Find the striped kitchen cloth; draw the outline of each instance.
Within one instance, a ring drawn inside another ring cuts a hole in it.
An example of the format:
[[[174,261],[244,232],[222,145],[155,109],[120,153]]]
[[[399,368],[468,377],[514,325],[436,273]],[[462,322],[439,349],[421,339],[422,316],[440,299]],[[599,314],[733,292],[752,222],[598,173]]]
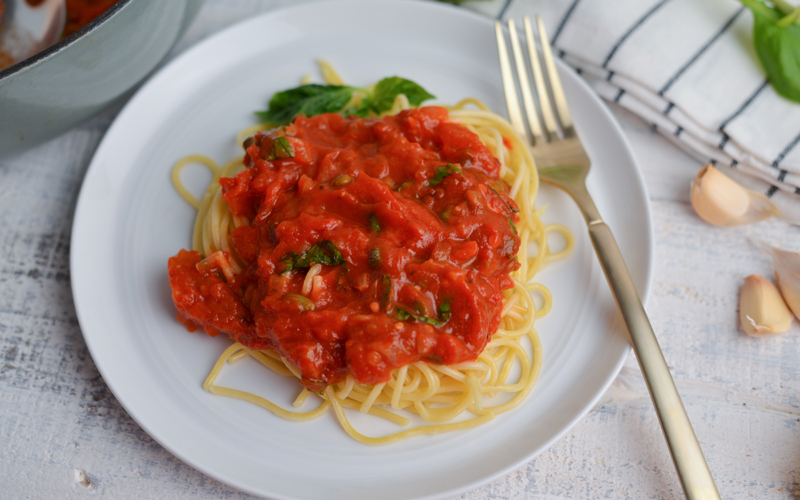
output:
[[[756,57],[752,42],[752,14],[736,0],[496,0],[488,3],[468,2],[477,10],[502,19],[521,19],[523,15],[541,14],[555,51],[591,84],[604,99],[616,102],[643,118],[657,130],[703,162],[712,162],[743,185],[766,194],[791,221],[800,223],[800,106],[777,95],[770,85]]]

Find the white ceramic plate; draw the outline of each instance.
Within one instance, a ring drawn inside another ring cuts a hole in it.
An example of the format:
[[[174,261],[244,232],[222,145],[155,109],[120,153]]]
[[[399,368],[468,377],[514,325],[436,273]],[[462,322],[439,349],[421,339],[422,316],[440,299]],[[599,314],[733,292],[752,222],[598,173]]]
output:
[[[169,171],[176,160],[190,153],[205,154],[221,162],[240,153],[234,142],[235,132],[254,122],[253,111],[264,108],[272,93],[297,85],[302,74],[317,75],[316,58],[331,60],[349,83],[362,86],[395,74],[417,81],[446,104],[474,95],[501,112],[505,110],[492,23],[477,14],[433,2],[363,0],[300,5],[251,19],[202,42],[157,73],[127,105],[103,139],[88,170],[75,215],[71,261],[74,298],[85,339],[101,375],[128,412],[151,436],[182,460],[215,479],[251,493],[281,499],[365,499],[438,498],[475,488],[524,464],[559,438],[590,409],[614,378],[629,351],[626,336],[616,318],[616,309],[594,256],[579,213],[564,194],[543,187],[538,204],[551,203],[545,218],[566,223],[577,237],[577,252],[539,275],[553,293],[555,305],[551,314],[537,323],[546,355],[539,384],[523,406],[478,429],[436,436],[425,436],[382,447],[368,447],[348,438],[331,414],[310,423],[286,422],[253,405],[204,392],[200,384],[228,341],[188,331],[175,320],[166,273],[167,259],[189,244],[194,211],[173,191]],[[617,237],[641,294],[649,289],[653,242],[648,201],[640,174],[620,129],[605,106],[575,74],[562,65],[562,76],[580,136],[594,163],[588,186]],[[221,384],[246,386],[289,403],[296,390],[243,362],[224,374]],[[383,430],[352,416],[365,432]]]

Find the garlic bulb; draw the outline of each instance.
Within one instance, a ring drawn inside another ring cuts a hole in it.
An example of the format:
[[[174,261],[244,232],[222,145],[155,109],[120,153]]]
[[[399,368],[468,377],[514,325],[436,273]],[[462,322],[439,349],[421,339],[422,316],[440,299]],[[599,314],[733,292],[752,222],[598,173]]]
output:
[[[792,319],[792,315],[778,290],[770,281],[759,275],[754,274],[747,277],[742,287],[740,297],[740,319],[742,327],[747,334],[754,336],[759,336],[783,333],[789,329]]]
[[[772,247],[768,247],[772,254],[773,264],[777,284],[786,303],[797,318],[800,319],[800,254]]]
[[[707,164],[698,172],[691,185],[691,203],[696,212],[702,219],[711,224],[721,226],[732,226],[756,222],[773,216],[782,217],[781,213],[765,195],[745,188],[740,185],[709,164]]]

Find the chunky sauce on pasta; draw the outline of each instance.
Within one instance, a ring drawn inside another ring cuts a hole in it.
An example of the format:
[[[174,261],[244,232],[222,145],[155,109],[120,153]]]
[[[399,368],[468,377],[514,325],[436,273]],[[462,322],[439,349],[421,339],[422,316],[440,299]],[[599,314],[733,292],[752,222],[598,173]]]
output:
[[[393,370],[419,360],[447,365],[476,359],[499,325],[505,290],[513,286],[509,273],[520,267],[516,259],[520,243],[513,223],[518,221],[516,204],[506,193],[506,184],[498,179],[500,164],[472,131],[449,120],[446,109],[427,106],[379,119],[344,118],[337,113],[301,118],[284,128],[254,136],[246,142],[245,169],[235,177],[219,180],[232,214],[249,220],[251,224],[233,229],[232,237],[238,257],[247,264],[243,271],[233,276],[221,260],[183,250],[169,261],[169,279],[179,319],[190,328],[202,327],[212,336],[222,332],[252,349],[273,348],[301,372],[303,384],[316,391],[343,379],[349,370],[360,383],[377,384],[388,380]]]

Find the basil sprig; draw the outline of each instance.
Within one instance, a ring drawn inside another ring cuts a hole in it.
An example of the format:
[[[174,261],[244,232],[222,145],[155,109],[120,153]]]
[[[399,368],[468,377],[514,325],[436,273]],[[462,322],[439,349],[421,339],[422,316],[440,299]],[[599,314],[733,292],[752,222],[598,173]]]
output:
[[[306,269],[317,263],[334,266],[341,265],[347,270],[346,262],[341,253],[331,241],[327,240],[323,240],[313,245],[301,255],[291,252],[284,255],[280,260],[284,265],[282,273],[286,273],[295,269]]]
[[[381,79],[371,92],[366,89],[348,86],[309,84],[279,92],[273,95],[267,110],[256,112],[261,121],[273,125],[284,125],[290,123],[297,115],[309,117],[326,113],[338,113],[348,116],[368,117],[372,114],[377,115],[390,110],[397,96],[404,93],[411,105],[418,106],[423,102],[434,97],[419,85],[412,81],[397,76]],[[355,92],[363,94],[363,98],[357,106],[349,106]]]
[[[778,94],[792,101],[800,103],[800,27],[796,23],[800,11],[794,9],[785,2],[778,0],[773,0],[774,7],[766,4],[760,0],[741,0],[742,3],[752,11],[754,17],[753,38],[756,53],[773,87]]]
[[[319,114],[337,112],[344,108],[351,99],[353,91],[358,90],[352,87],[333,85],[308,84],[274,94],[270,101],[268,110],[255,113],[263,122],[276,125],[287,124],[298,115],[311,116]]]

